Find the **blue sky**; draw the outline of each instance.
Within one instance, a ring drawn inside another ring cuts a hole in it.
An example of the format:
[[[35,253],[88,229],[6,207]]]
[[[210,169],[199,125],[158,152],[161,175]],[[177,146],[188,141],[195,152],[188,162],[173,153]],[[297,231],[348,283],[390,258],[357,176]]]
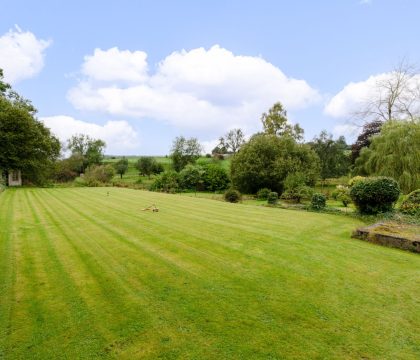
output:
[[[403,58],[417,64],[420,58],[418,18],[420,2],[407,0],[275,1],[126,1],[2,1],[0,17],[0,66],[17,91],[33,101],[39,111],[38,116],[63,140],[76,132],[86,132],[92,136],[104,138],[108,145],[106,152],[114,154],[167,154],[175,135],[196,136],[210,150],[217,138],[231,128],[242,127],[248,135],[261,129],[260,115],[276,101],[281,101],[286,107],[291,121],[300,123],[308,140],[325,128],[336,136],[344,134],[350,142],[356,131],[348,118],[376,77],[385,75]]]

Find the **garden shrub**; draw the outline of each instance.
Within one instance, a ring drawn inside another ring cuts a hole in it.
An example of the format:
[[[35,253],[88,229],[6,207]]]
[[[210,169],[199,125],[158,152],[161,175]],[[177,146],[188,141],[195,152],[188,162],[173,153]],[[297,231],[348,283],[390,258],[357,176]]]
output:
[[[263,188],[259,190],[258,189],[257,195],[257,199],[262,200],[267,200],[268,197],[271,192],[271,190],[267,188]]]
[[[273,205],[277,204],[278,200],[279,197],[277,192],[270,192],[267,197],[267,203]]]
[[[405,214],[411,215],[420,216],[420,189],[417,189],[410,193],[407,197],[402,203],[400,207],[400,211]]]
[[[224,190],[229,186],[230,180],[227,171],[219,165],[214,163],[209,163],[204,168],[203,180],[205,189],[209,191],[217,191]]]
[[[366,179],[365,177],[361,176],[356,176],[352,178],[351,178],[348,183],[349,186],[351,187],[356,184],[356,183],[365,179]]]
[[[150,188],[151,191],[160,191],[170,193],[175,193],[179,188],[180,179],[179,174],[175,171],[171,170],[167,170],[156,176],[156,177]]]
[[[350,193],[350,189],[346,186],[341,185],[337,185],[336,190],[332,193],[334,193],[335,197],[333,196],[334,199],[337,200],[341,201],[345,208],[346,207],[350,204],[351,200]]]
[[[397,201],[400,194],[400,189],[398,184],[394,179],[386,177],[375,177],[371,178],[366,178],[355,183],[350,190],[350,196],[361,214],[374,214],[382,212],[386,212],[392,210],[394,203]]]
[[[241,197],[241,195],[239,191],[231,188],[232,189],[228,189],[224,194],[224,199],[229,202],[234,203],[236,203],[240,201]]]
[[[326,197],[324,194],[320,193],[315,193],[312,195],[311,202],[311,208],[315,210],[321,210],[325,208],[326,206]]]
[[[288,174],[284,182],[285,191],[282,195],[283,199],[294,201],[299,204],[302,199],[309,199],[312,195],[312,190],[306,183],[307,180],[305,174],[298,172]]]
[[[99,186],[104,184],[109,183],[115,174],[114,166],[110,165],[94,165],[87,168],[84,175],[84,180],[87,186]]]

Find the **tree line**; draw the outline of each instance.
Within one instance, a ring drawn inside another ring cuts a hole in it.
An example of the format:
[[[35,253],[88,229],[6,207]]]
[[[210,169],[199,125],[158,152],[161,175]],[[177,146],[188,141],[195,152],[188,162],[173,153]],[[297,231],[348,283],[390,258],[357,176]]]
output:
[[[292,124],[288,121],[286,109],[279,101],[261,115],[262,132],[253,135],[247,140],[242,129],[232,129],[219,138],[219,142],[212,152],[213,158],[220,159],[230,155],[231,163],[229,172],[215,161],[210,165],[197,162],[204,150],[197,139],[180,136],[174,140],[170,153],[173,169],[164,171],[163,166],[150,157],[141,157],[135,165],[139,172],[146,176],[157,175],[152,188],[167,191],[182,188],[213,191],[232,186],[245,193],[255,193],[264,188],[298,198],[319,179],[323,180],[348,175],[360,175],[365,176],[378,175],[389,176],[398,181],[404,193],[420,188],[420,128],[419,119],[420,109],[416,108],[419,91],[413,84],[413,75],[408,70],[400,68],[387,81],[377,84],[380,97],[367,103],[356,115],[366,121],[354,144],[347,144],[344,137],[334,138],[324,130],[310,141],[304,142],[304,129],[298,124]],[[48,181],[69,181],[82,174],[88,179],[99,178],[109,180],[116,173],[123,177],[128,168],[128,159],[122,158],[113,165],[103,165],[105,142],[82,134],[73,135],[63,146],[58,140],[36,117],[36,110],[30,101],[17,94],[3,79],[3,74],[0,69],[0,169],[6,178],[9,171],[20,170],[27,183],[42,184]],[[64,148],[69,152],[69,156],[62,158],[59,151]]]

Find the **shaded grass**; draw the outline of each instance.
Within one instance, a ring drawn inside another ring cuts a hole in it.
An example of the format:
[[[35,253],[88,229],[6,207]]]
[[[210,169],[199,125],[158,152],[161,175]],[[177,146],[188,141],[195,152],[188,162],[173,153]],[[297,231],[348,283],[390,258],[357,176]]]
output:
[[[352,358],[413,359],[419,357],[419,278],[420,258],[416,255],[351,239],[350,232],[361,223],[352,218],[226,203],[190,197],[112,188],[71,188],[67,189],[30,189],[8,190],[0,196],[0,358],[131,358],[204,359]],[[140,210],[153,202],[160,208],[159,214]]]

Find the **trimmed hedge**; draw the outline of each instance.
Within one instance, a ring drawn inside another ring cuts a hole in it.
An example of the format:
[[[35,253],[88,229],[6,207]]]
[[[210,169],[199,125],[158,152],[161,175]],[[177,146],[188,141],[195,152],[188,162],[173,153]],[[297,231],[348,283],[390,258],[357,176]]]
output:
[[[405,214],[412,215],[420,216],[420,189],[417,189],[410,193],[407,197],[402,203],[400,207],[400,211]]]
[[[367,178],[357,181],[352,187],[350,191],[350,196],[360,213],[365,214],[375,214],[377,213],[391,211],[400,194],[400,189],[398,183],[394,179],[386,177],[375,177],[371,178]]]

